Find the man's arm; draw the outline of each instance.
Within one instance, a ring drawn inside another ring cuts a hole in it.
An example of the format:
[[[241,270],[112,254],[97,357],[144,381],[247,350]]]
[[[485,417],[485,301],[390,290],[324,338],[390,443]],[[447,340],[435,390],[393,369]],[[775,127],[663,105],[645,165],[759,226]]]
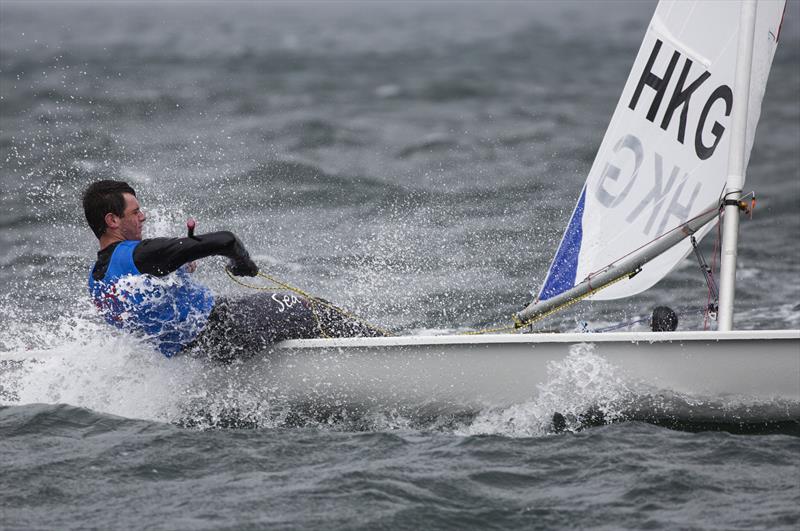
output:
[[[141,273],[150,274],[156,276],[164,276],[176,270],[186,263],[191,261],[210,256],[223,256],[231,259],[230,267],[233,274],[239,275],[254,276],[259,270],[250,258],[248,253],[242,244],[234,234],[228,231],[220,231],[190,238],[158,238],[142,240],[133,253],[134,263]]]

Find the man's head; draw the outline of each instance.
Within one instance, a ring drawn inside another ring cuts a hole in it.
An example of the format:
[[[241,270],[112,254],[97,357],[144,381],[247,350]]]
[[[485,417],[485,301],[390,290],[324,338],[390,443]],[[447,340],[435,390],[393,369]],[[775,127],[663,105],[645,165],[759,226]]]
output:
[[[99,240],[104,235],[112,236],[126,240],[141,240],[142,226],[146,218],[139,205],[134,189],[123,181],[103,180],[91,184],[85,190],[82,198],[85,216],[90,227]]]

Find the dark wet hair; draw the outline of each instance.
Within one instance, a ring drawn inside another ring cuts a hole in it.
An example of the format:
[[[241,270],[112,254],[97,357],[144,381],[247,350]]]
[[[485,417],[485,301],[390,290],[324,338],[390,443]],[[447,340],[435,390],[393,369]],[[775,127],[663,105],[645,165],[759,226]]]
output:
[[[678,316],[671,308],[664,306],[659,306],[654,309],[651,321],[651,327],[652,331],[660,332],[665,331],[673,331],[677,329],[678,321]]]
[[[98,239],[106,231],[105,214],[112,213],[120,217],[124,216],[125,204],[124,193],[136,195],[133,188],[123,181],[101,180],[91,184],[83,191],[82,200],[85,217],[90,227]]]

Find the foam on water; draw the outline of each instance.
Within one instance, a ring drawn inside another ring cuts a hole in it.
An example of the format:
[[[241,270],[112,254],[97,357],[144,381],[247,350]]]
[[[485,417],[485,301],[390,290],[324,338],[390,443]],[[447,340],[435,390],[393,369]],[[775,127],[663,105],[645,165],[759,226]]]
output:
[[[111,330],[104,324],[79,319],[71,321],[78,325],[73,337],[64,339],[51,348],[26,349],[4,353],[3,358],[22,361],[6,361],[0,372],[0,403],[8,405],[39,403],[66,403],[124,417],[163,421],[168,421],[175,417],[180,402],[175,399],[190,388],[200,369],[191,359],[169,360],[155,353],[152,348],[128,335]],[[60,325],[69,327],[72,323]]]
[[[485,434],[500,434],[527,437],[544,435],[553,431],[553,414],[558,413],[564,416],[567,430],[580,429],[587,412],[600,412],[608,423],[622,419],[626,408],[636,393],[631,382],[625,380],[618,369],[601,356],[594,353],[594,346],[590,344],[579,344],[571,347],[569,355],[561,361],[548,363],[548,375],[546,383],[538,387],[538,395],[533,401],[498,410],[487,410],[480,413],[464,431],[466,435]]]
[[[274,398],[251,373],[252,367],[241,363],[225,365],[187,356],[163,357],[147,340],[115,329],[89,313],[93,308],[87,308],[86,316],[60,316],[45,329],[37,323],[28,324],[16,322],[3,333],[12,340],[3,340],[6,348],[0,355],[0,405],[19,405],[40,403],[67,404],[121,417],[204,426],[247,422],[251,425],[270,426],[281,423],[280,413],[287,406]]]

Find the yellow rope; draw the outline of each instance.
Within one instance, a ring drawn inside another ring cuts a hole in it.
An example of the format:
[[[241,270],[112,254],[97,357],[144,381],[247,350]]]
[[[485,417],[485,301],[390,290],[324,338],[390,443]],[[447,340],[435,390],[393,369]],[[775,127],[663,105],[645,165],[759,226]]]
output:
[[[463,332],[458,335],[480,335],[504,332],[515,332],[521,328],[528,326],[564,309],[569,307],[603,289],[631,276],[633,273],[626,273],[611,281],[582,295],[575,297],[548,311],[524,322],[517,320],[516,315],[512,316],[513,325],[509,326],[482,329],[473,331]],[[315,305],[321,305],[363,325],[387,336],[393,335],[388,331],[368,322],[343,309],[318,298],[300,289],[259,271],[256,276],[264,278],[282,288],[300,295],[308,300],[312,306],[312,311],[319,330],[323,337],[329,337],[325,332],[315,309]],[[241,281],[237,278],[225,267],[226,274],[236,283],[250,289],[265,291],[270,291],[271,287],[254,286]]]
[[[523,322],[516,323],[518,328],[530,325],[543,319],[557,312],[569,307],[607,287],[608,287],[620,281],[630,277],[632,273],[626,273],[613,280],[597,288],[593,289],[582,295],[575,297],[556,307],[536,317]]]
[[[282,288],[295,293],[307,299],[311,304],[313,314],[319,330],[323,337],[328,338],[329,336],[325,333],[315,307],[317,305],[323,306],[345,317],[361,324],[386,336],[392,335],[389,331],[370,323],[347,311],[310,294],[298,288],[259,271],[256,275],[263,278]],[[263,291],[271,291],[271,287],[254,286],[241,281],[233,275],[227,267],[225,267],[226,274],[236,283],[246,288]]]
[[[479,335],[491,333],[497,333],[507,331],[516,331],[521,328],[531,325],[557,312],[569,307],[601,290],[626,278],[630,278],[633,273],[626,273],[611,281],[580,296],[575,297],[556,307],[538,316],[523,322],[517,319],[516,315],[512,316],[513,325],[504,327],[494,328],[488,328],[475,331],[465,332],[460,335]]]
[[[505,326],[507,327],[489,328],[473,331],[463,332],[459,335],[480,335],[494,333],[498,333],[508,331],[515,331],[517,327],[513,326]]]

